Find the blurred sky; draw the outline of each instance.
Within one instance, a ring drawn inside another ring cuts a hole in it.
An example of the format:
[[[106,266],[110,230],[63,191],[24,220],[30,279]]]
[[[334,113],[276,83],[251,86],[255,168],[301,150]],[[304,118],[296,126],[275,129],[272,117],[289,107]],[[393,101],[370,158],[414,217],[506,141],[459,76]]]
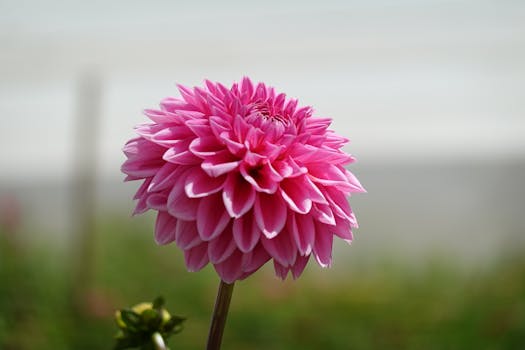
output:
[[[458,160],[525,159],[525,1],[447,1],[443,0],[409,1],[244,1],[199,2],[153,1],[116,1],[0,0],[0,148],[1,180],[35,180],[35,176],[57,179],[68,175],[72,167],[76,90],[83,72],[96,70],[100,76],[103,88],[102,115],[99,150],[101,174],[114,177],[119,176],[122,144],[133,135],[132,126],[147,119],[141,115],[142,109],[156,107],[162,97],[177,94],[175,82],[194,86],[206,78],[230,84],[244,75],[264,81],[314,107],[320,115],[333,117],[335,130],[353,140],[348,150],[366,163]]]

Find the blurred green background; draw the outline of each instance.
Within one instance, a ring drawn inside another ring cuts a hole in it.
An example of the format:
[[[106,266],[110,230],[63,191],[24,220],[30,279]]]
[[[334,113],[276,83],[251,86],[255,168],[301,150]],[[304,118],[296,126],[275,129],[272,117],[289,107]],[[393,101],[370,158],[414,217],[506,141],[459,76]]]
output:
[[[301,279],[282,282],[274,277],[271,267],[267,266],[248,279],[236,284],[223,344],[225,349],[416,349],[521,349],[525,343],[525,259],[522,251],[516,251],[482,271],[468,272],[456,261],[434,256],[414,267],[384,256],[377,259],[376,263],[363,265],[356,262],[343,268],[322,271],[311,263]],[[138,219],[114,218],[101,220],[97,226],[94,279],[74,295],[74,265],[64,263],[70,257],[63,251],[44,241],[21,245],[2,234],[0,279],[0,349],[111,349],[116,331],[112,316],[115,309],[126,307],[162,294],[168,299],[167,308],[175,314],[187,317],[184,330],[169,340],[171,349],[200,349],[204,347],[218,280],[212,268],[208,267],[201,273],[192,274],[184,271],[182,257],[174,246],[158,247],[152,242],[148,220]]]
[[[269,265],[235,287],[223,349],[525,349],[525,59],[525,2],[518,0],[381,0],[277,1],[126,1],[0,0],[0,350],[51,349],[110,349],[114,341],[113,311],[163,294],[171,311],[188,318],[184,331],[170,339],[171,349],[203,349],[219,280],[210,266],[198,274],[186,273],[181,254],[175,246],[157,247],[153,239],[153,214],[131,218],[133,193],[139,184],[123,183],[119,168],[124,159],[121,148],[134,134],[133,125],[147,121],[140,111],[156,107],[161,98],[177,94],[175,83],[199,86],[204,78],[229,84],[245,75],[273,86],[334,120],[332,128],[352,141],[345,149],[359,160],[350,167],[369,192],[350,199],[360,224],[352,246],[336,242],[333,268],[322,271],[312,260],[300,280],[280,282]]]

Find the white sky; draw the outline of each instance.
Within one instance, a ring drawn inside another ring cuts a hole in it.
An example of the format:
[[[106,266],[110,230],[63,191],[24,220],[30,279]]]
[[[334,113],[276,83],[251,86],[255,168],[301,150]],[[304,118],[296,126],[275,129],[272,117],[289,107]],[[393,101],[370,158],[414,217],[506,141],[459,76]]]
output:
[[[314,107],[321,115],[334,117],[334,129],[353,140],[348,150],[364,162],[448,159],[525,158],[525,1],[361,1],[285,2],[274,1],[186,2],[76,1],[0,0],[0,149],[1,179],[41,176],[66,176],[72,166],[76,88],[81,73],[90,67],[96,66],[104,83],[99,151],[102,173],[118,177],[122,144],[133,135],[132,126],[146,119],[141,114],[141,109],[155,107],[162,97],[175,94],[175,82],[191,85],[198,84],[206,77],[227,83],[246,75],[266,82]]]

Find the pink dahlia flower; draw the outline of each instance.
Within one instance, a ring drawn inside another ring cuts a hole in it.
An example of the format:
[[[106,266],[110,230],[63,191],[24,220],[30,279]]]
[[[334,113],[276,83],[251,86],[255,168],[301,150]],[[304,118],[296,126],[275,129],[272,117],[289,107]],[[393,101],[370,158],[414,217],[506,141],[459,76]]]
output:
[[[311,255],[323,267],[331,266],[333,237],[337,236],[348,242],[352,240],[352,228],[358,225],[347,200],[350,193],[365,192],[356,177],[343,166],[355,161],[353,157],[343,152],[340,148],[349,141],[328,129],[332,119],[314,117],[312,107],[298,107],[297,100],[289,98],[262,83],[255,85],[247,77],[239,83],[234,83],[230,89],[219,83],[205,81],[205,87],[188,88],[178,85],[182,98],[168,97],[161,101],[159,110],[144,110],[153,123],[140,125],[135,129],[139,136],[129,141],[123,149],[127,159],[121,168],[129,180],[143,180],[134,198],[138,201],[134,214],[152,209],[158,211],[155,228],[155,240],[160,244],[175,242],[184,252],[186,267],[191,271],[198,271],[211,262],[222,280],[228,283],[247,277],[271,259],[277,275],[284,279],[290,270],[295,279],[301,274]]]

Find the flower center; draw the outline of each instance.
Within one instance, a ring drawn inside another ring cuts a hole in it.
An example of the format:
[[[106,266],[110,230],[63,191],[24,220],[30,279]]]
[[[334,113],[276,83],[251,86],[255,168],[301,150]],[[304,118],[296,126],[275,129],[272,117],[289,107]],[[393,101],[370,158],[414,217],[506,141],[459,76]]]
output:
[[[253,106],[252,112],[255,112],[261,119],[265,121],[279,123],[283,125],[289,125],[289,119],[278,111],[275,110],[274,107],[266,103],[255,103]]]

